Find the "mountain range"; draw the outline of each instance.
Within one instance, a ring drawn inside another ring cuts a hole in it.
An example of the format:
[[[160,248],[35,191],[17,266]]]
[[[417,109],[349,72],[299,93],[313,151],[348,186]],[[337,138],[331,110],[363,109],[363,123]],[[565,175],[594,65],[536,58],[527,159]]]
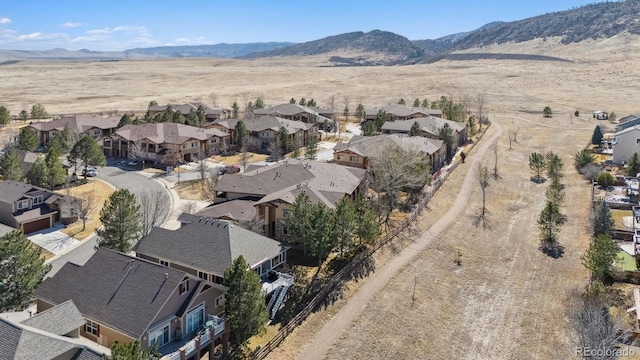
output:
[[[420,63],[445,58],[452,52],[481,47],[493,44],[516,43],[537,39],[558,38],[562,45],[590,39],[605,39],[620,34],[640,35],[640,0],[628,0],[617,2],[606,2],[584,6],[564,11],[551,13],[511,22],[492,22],[472,31],[448,35],[437,39],[410,40],[401,35],[386,31],[354,32],[331,36],[303,43],[280,42],[186,46],[170,46],[132,49],[121,52],[103,52],[86,50],[72,51],[61,49],[38,51],[0,50],[0,58],[11,60],[38,59],[116,60],[130,58],[175,58],[200,57],[256,59],[272,57],[325,55],[336,65],[344,66],[413,63]]]

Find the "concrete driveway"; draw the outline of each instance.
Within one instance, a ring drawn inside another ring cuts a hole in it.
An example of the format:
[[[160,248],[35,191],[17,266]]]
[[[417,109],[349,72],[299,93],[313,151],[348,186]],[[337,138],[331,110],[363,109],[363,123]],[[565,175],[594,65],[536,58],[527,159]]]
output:
[[[27,236],[30,241],[52,253],[58,255],[73,247],[77,246],[80,242],[74,238],[62,232],[65,226],[58,224],[51,228],[29,234]]]

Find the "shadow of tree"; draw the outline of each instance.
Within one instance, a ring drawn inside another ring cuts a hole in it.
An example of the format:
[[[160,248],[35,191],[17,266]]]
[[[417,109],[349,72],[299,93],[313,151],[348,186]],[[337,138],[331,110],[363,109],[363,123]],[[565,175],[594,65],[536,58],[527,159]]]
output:
[[[553,258],[556,259],[563,257],[564,253],[564,248],[562,245],[558,244],[553,244],[555,245],[541,245],[540,248],[541,251],[548,256]]]

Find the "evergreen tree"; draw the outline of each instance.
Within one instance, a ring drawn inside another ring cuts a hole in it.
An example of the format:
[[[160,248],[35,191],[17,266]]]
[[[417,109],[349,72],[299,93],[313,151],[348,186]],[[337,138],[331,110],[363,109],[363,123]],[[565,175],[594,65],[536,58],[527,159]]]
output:
[[[262,97],[258,97],[255,102],[254,107],[255,105],[255,109],[260,109],[265,108],[265,103],[263,101]]]
[[[415,108],[420,107],[420,100],[421,99],[417,98],[414,100],[413,107]]]
[[[44,276],[51,269],[51,265],[45,265],[41,248],[33,245],[21,230],[16,230],[0,237],[0,312],[5,312],[9,310],[22,310],[28,306],[32,300],[31,296],[36,287],[40,284]]]
[[[296,104],[296,100],[293,98],[291,98],[289,102],[289,104]]]
[[[306,106],[306,100],[303,96],[299,101],[298,104],[302,106]]]
[[[278,143],[279,143],[281,153],[284,154],[288,153],[289,151],[292,147],[292,143],[289,134],[288,130],[283,126],[281,126],[276,135]]]
[[[122,252],[126,253],[130,251],[137,240],[142,230],[140,208],[133,193],[126,189],[121,189],[112,193],[105,203],[100,213],[100,219],[104,228],[96,230],[98,237],[98,246],[102,246]]]
[[[627,174],[628,176],[632,177],[636,177],[640,171],[640,159],[637,152],[634,152],[634,153],[628,161]]]
[[[384,124],[389,118],[387,113],[383,110],[379,110],[374,121],[376,126],[376,131],[379,132]]]
[[[421,128],[419,123],[416,120],[412,125],[410,129],[409,134],[410,137],[415,136],[420,136],[421,132]]]
[[[591,142],[592,144],[596,145],[600,145],[602,144],[603,136],[601,129],[599,125],[597,125],[594,130],[592,135]]]
[[[117,128],[120,128],[126,125],[132,124],[134,122],[129,114],[124,114],[121,118],[117,126]]]
[[[422,102],[421,105],[422,108],[429,108],[429,103],[426,97]]]
[[[372,136],[376,135],[378,131],[376,125],[374,121],[366,121],[362,127],[362,135],[365,136]]]
[[[142,349],[138,340],[130,343],[120,343],[116,340],[111,348],[111,356],[104,356],[105,360],[157,360],[162,357],[158,350],[158,346],[154,345],[149,349]]]
[[[206,121],[206,111],[205,107],[201,104],[200,104],[197,109],[196,112],[197,120],[197,127],[202,127],[202,126]],[[195,126],[196,126],[196,125],[192,125]]]
[[[27,126],[22,128],[19,134],[18,141],[18,148],[22,150],[35,151],[38,147],[38,139],[35,130],[31,129],[31,128]]]
[[[34,185],[42,187],[46,187],[47,167],[44,158],[38,158],[34,163],[29,171],[26,176],[30,183]]]
[[[71,162],[75,162],[80,161],[86,170],[89,165],[102,166],[106,165],[106,158],[101,148],[94,138],[88,135],[84,135],[78,142],[76,142],[71,151],[69,157]]]
[[[355,114],[356,118],[360,121],[363,121],[365,116],[365,110],[363,104],[358,104],[358,105],[355,110]]]
[[[612,174],[606,171],[604,171],[597,176],[597,180],[598,185],[605,188],[613,185],[615,181],[615,180]]]
[[[5,126],[9,124],[11,119],[10,115],[10,111],[4,106],[0,106],[0,126],[4,127]]]
[[[377,215],[362,195],[358,195],[355,202],[356,223],[356,227],[353,234],[358,238],[358,246],[362,247],[362,246],[374,243],[376,239],[380,236],[381,232],[380,226],[377,219]]]
[[[334,232],[334,236],[337,242],[341,258],[343,258],[345,250],[347,252],[352,250],[355,244],[354,233],[357,227],[356,220],[356,210],[352,201],[346,197],[342,197],[336,205],[335,211],[333,212]]]
[[[455,139],[452,128],[446,122],[438,131],[438,138],[444,141],[447,153],[446,157],[448,162],[452,160],[455,154]]]
[[[542,171],[546,168],[545,156],[543,154],[534,152],[530,154],[529,159],[529,165],[530,169],[535,175],[535,181],[537,182],[542,179],[541,175]]]
[[[199,127],[200,122],[196,113],[197,112],[192,109],[191,109],[186,118],[185,123],[187,125]]]
[[[543,116],[546,117],[551,117],[552,115],[552,111],[550,107],[548,106],[546,106],[543,110]]]
[[[233,119],[238,119],[239,117],[239,106],[237,102],[235,100],[232,105],[232,114],[231,114]]]
[[[21,162],[17,154],[14,150],[10,148],[0,158],[0,174],[4,180],[20,181],[23,177],[23,171],[22,167]]]
[[[266,308],[265,299],[261,284],[260,277],[256,272],[249,269],[250,266],[241,255],[238,258],[234,259],[232,265],[226,269],[224,276],[224,283],[228,288],[226,293],[224,306],[225,310],[225,320],[228,325],[230,342],[234,348],[239,349],[246,345],[248,340],[253,336],[262,332],[269,318]]]
[[[235,145],[236,143],[236,148],[240,149],[241,148],[245,145],[248,135],[248,131],[246,127],[246,126],[242,120],[241,120],[236,123],[236,124],[234,128],[234,134],[233,132],[234,140]]]
[[[547,201],[543,209],[540,214],[537,222],[539,226],[540,231],[541,247],[544,249],[551,250],[556,248],[558,240],[559,227],[562,223],[562,216],[557,205],[551,202]]]
[[[69,128],[65,126],[62,131],[57,132],[50,141],[48,145],[49,148],[55,148],[58,153],[61,154],[68,153],[73,146],[73,137]]]
[[[33,105],[31,109],[31,118],[38,119],[42,119],[46,117],[47,113],[45,107],[40,103],[36,103],[38,104]]]
[[[613,272],[613,262],[617,259],[618,247],[607,234],[598,234],[594,239],[586,253],[581,257],[583,265],[591,272],[592,279],[596,279],[604,282],[610,279]]]
[[[63,184],[65,180],[66,173],[62,164],[58,156],[57,148],[50,148],[47,153],[45,159],[46,174],[44,179],[43,186],[52,190],[54,189],[55,185]]]
[[[309,107],[316,107],[317,105],[316,101],[312,98],[309,101],[308,99],[306,106]]]
[[[21,110],[19,114],[19,118],[24,121],[28,120],[29,116],[29,114],[25,109]]]
[[[310,231],[312,225],[310,220],[311,208],[311,204],[309,198],[305,193],[301,193],[296,198],[289,210],[283,222],[286,228],[292,243],[304,244],[305,237]]]
[[[586,149],[584,149],[580,151],[574,156],[575,161],[575,165],[577,169],[581,169],[582,168],[588,164],[593,164],[595,161],[592,154],[590,150]]]
[[[317,158],[318,148],[318,144],[317,137],[313,136],[309,138],[305,154],[305,158],[309,160],[316,160]]]
[[[398,104],[402,105],[406,105],[406,103],[404,99],[403,98],[400,98],[399,102],[398,100]]]
[[[593,215],[592,222],[593,236],[594,238],[600,235],[605,235],[611,237],[612,233],[615,228],[615,222],[612,215],[610,210],[606,203],[607,202],[602,201],[596,208]]]
[[[562,169],[563,171],[563,163],[560,157],[556,154],[552,152],[548,152],[545,156],[545,162],[547,175],[552,181],[552,186],[558,187],[560,180],[564,175]]]
[[[334,237],[331,235],[335,232],[332,210],[328,208],[322,203],[318,203],[311,206],[310,216],[311,230],[305,237],[305,247],[311,256],[317,257],[318,261],[318,266],[321,266],[322,262],[328,255],[333,248],[334,244]]]

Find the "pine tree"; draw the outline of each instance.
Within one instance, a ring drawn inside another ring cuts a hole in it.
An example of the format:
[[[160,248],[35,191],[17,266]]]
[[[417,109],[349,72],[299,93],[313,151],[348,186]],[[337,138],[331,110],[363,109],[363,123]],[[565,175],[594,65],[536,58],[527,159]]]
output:
[[[5,312],[9,310],[21,310],[28,306],[31,302],[31,296],[34,290],[41,282],[44,276],[51,269],[51,265],[45,265],[41,248],[33,245],[22,231],[17,230],[0,237],[0,290],[0,312]]]
[[[73,146],[73,138],[70,130],[66,125],[62,130],[56,133],[48,144],[48,148],[55,148],[58,154],[64,154],[69,152]]]
[[[365,114],[365,110],[363,105],[362,104],[358,104],[357,108],[356,106],[355,114],[356,118],[360,121],[364,120]]]
[[[634,152],[634,153],[628,161],[627,174],[628,176],[632,177],[636,177],[640,171],[640,159],[637,152]]]
[[[559,227],[562,223],[562,215],[560,214],[558,206],[547,200],[543,209],[540,214],[537,222],[540,230],[541,248],[548,250],[552,250],[556,248],[558,240]]]
[[[29,114],[25,109],[21,110],[19,114],[19,118],[24,121],[28,120],[29,116]]]
[[[46,117],[47,113],[45,108],[43,104],[39,103],[32,105],[31,112],[31,117],[35,119],[42,119]]]
[[[0,157],[0,174],[4,180],[20,181],[24,177],[21,162],[16,153],[13,149],[9,149],[7,152]]]
[[[417,98],[414,100],[413,107],[415,108],[420,107],[420,100],[421,99]]]
[[[238,119],[239,115],[239,106],[237,102],[235,100],[232,105],[232,114],[231,114],[233,119]]]
[[[56,148],[50,148],[46,155],[45,160],[46,174],[42,185],[47,188],[53,190],[55,186],[64,183],[66,173],[62,164],[58,157],[58,153]]]
[[[380,225],[378,222],[377,216],[375,212],[367,202],[362,195],[359,194],[355,202],[356,222],[356,227],[354,233],[358,240],[359,241],[358,246],[362,247],[362,246],[373,243],[379,237],[381,232]]]
[[[149,349],[142,349],[138,340],[130,343],[120,343],[116,340],[111,348],[111,356],[104,356],[104,360],[156,360],[162,357],[158,350],[158,346],[154,345]]]
[[[305,153],[305,158],[309,160],[316,160],[318,152],[318,144],[317,137],[313,136],[309,138]]]
[[[594,130],[592,135],[591,142],[592,144],[596,145],[600,145],[602,144],[603,136],[601,129],[599,125],[597,125]]]
[[[98,246],[102,246],[122,252],[129,252],[138,238],[142,230],[141,221],[140,206],[137,204],[135,196],[127,189],[121,189],[112,193],[105,203],[100,213],[100,220],[103,225],[103,229],[97,229],[98,238]]]
[[[288,153],[292,146],[292,145],[288,130],[283,126],[281,126],[276,135],[280,148],[281,153],[284,154]]]
[[[596,208],[593,215],[592,222],[593,236],[594,238],[600,235],[606,235],[610,237],[612,234],[612,232],[615,228],[615,222],[612,215],[610,210],[606,202],[602,201]]]
[[[0,106],[0,126],[4,127],[5,126],[10,123],[11,118],[10,113],[10,111],[4,106]]]
[[[400,98],[400,100],[398,102],[399,105],[405,105],[406,103],[404,99],[402,98]]]
[[[256,272],[249,269],[250,266],[241,255],[238,258],[234,259],[232,265],[226,269],[224,276],[224,284],[228,289],[225,295],[225,320],[228,325],[230,343],[237,349],[245,345],[251,337],[262,332],[269,318],[266,308],[265,299],[261,284],[260,277]]]
[[[34,163],[29,171],[26,176],[30,183],[37,186],[46,187],[47,181],[46,183],[47,169],[46,164],[44,158],[38,158]]]
[[[86,170],[89,165],[102,166],[106,165],[106,159],[102,150],[98,143],[90,135],[84,135],[73,147],[70,153],[70,160],[75,163],[75,162],[80,161]]]
[[[333,237],[335,222],[334,224],[332,210],[328,208],[322,203],[318,203],[311,206],[310,216],[311,230],[305,237],[305,247],[311,256],[317,257],[318,261],[318,266],[321,266],[322,262],[328,255],[333,248],[334,244],[334,237]]]
[[[446,149],[447,154],[446,155],[447,161],[451,161],[455,153],[455,139],[452,128],[446,122],[438,131],[438,138],[444,141]]]
[[[238,149],[242,148],[245,144],[248,136],[248,131],[246,127],[246,126],[242,120],[241,120],[236,123],[236,124],[234,128],[234,134],[233,132],[234,142],[235,144],[237,149]]]
[[[354,234],[356,227],[356,213],[355,207],[351,200],[344,196],[336,205],[335,211],[333,212],[334,232],[334,236],[337,242],[341,258],[343,258],[345,250],[348,252],[354,248]]]
[[[581,257],[583,265],[590,270],[592,278],[602,281],[607,281],[611,277],[613,270],[613,262],[617,259],[618,247],[607,234],[599,234],[594,239],[586,253]]]
[[[530,154],[529,159],[529,166],[531,171],[535,174],[534,178],[536,182],[540,181],[542,179],[541,175],[542,171],[546,168],[545,158],[543,154],[534,152]]]
[[[305,236],[310,231],[311,225],[310,220],[311,204],[309,198],[306,194],[302,193],[296,197],[294,202],[288,211],[288,214],[283,221],[292,243],[303,244]]]
[[[409,134],[410,137],[415,136],[420,136],[421,132],[421,128],[419,123],[416,120],[412,125],[410,129]]]
[[[19,134],[18,141],[18,148],[22,150],[35,151],[38,147],[38,140],[36,132],[28,126],[22,128]]]
[[[117,126],[117,128],[120,128],[126,125],[132,124],[133,121],[132,120],[130,115],[128,114],[124,114],[121,118]]]

